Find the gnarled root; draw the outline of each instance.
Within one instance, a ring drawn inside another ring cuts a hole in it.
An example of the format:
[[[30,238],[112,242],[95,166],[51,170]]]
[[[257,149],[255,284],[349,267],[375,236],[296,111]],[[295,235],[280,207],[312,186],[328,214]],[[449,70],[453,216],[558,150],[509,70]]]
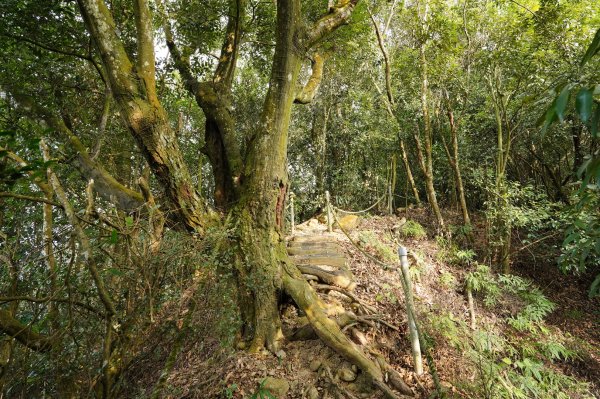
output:
[[[368,357],[342,332],[337,323],[327,317],[324,304],[309,284],[301,275],[299,269],[286,261],[282,275],[284,289],[304,312],[314,331],[323,342],[338,353],[357,366],[372,380],[373,384],[383,391],[388,398],[395,399],[401,398],[385,383],[384,373],[377,364]]]

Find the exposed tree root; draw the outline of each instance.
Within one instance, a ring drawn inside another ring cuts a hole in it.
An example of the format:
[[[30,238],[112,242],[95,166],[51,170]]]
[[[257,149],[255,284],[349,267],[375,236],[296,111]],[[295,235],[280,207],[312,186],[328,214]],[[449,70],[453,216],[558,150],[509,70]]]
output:
[[[365,353],[344,334],[337,323],[327,317],[325,306],[314,290],[302,276],[297,267],[284,261],[282,277],[284,289],[290,295],[306,316],[313,330],[323,342],[335,351],[360,368],[372,381],[373,385],[379,388],[388,398],[395,399],[401,398],[385,383],[384,373],[378,364],[365,355]]]
[[[376,309],[373,307],[360,301],[357,297],[346,289],[332,285],[324,284],[317,284],[312,287],[317,290],[333,291],[339,292],[348,297],[352,302],[357,304],[362,309],[365,314],[372,314],[376,313]]]
[[[316,276],[322,281],[328,284],[351,290],[356,286],[351,272],[345,269],[318,265],[309,265],[303,264],[297,266],[302,273]]]

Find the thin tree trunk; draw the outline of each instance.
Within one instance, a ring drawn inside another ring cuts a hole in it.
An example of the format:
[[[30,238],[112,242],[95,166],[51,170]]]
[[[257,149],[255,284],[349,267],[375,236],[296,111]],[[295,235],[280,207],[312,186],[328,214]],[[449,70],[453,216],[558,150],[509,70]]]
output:
[[[508,160],[510,148],[510,131],[507,126],[507,137],[504,136],[504,125],[502,119],[502,110],[504,106],[503,98],[495,94],[499,85],[499,81],[498,71],[495,69],[493,79],[489,81],[493,101],[497,132],[497,149],[496,162],[495,193],[494,204],[495,202],[497,216],[493,226],[497,233],[496,239],[500,239],[497,259],[501,265],[502,272],[506,274],[510,273],[510,254],[512,230],[509,219],[508,210],[508,191],[506,179],[506,167]]]
[[[403,163],[406,171],[407,177],[413,193],[417,207],[421,207],[421,202],[418,190],[414,180],[407,154],[404,143],[404,140],[400,139],[400,146],[402,157]]]
[[[316,152],[315,181],[316,179],[316,191],[318,196],[323,196],[325,189],[325,162],[327,146],[326,140],[328,121],[329,119],[330,109],[323,105],[323,119],[322,126],[318,126],[317,109],[314,113],[312,132],[313,138],[312,136]]]
[[[429,114],[428,95],[429,91],[428,82],[427,61],[425,51],[426,42],[424,41],[420,46],[421,78],[421,103],[424,132],[423,136],[425,155],[423,172],[426,182],[426,188],[428,201],[436,217],[438,225],[441,230],[445,230],[445,223],[438,204],[437,197],[434,185],[433,163],[432,140],[432,131],[431,122]],[[427,19],[427,3],[425,3],[424,25]],[[415,139],[419,143],[419,137]]]
[[[454,174],[456,182],[456,191],[457,189],[463,220],[465,225],[471,225],[470,218],[466,201],[464,187],[460,168],[458,140],[458,131],[452,109],[450,108],[449,101],[447,101],[447,114],[450,126],[451,139],[452,145],[452,153],[450,153],[442,133],[443,142],[449,162]]]

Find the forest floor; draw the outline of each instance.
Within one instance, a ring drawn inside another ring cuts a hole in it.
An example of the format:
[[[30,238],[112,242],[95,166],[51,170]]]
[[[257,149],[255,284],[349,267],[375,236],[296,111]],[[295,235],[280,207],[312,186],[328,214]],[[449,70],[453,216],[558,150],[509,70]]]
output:
[[[432,357],[441,383],[448,397],[465,398],[496,397],[484,373],[459,341],[464,339],[461,328],[469,324],[469,314],[464,287],[468,267],[460,267],[448,261],[448,249],[432,238],[434,232],[426,227],[434,225],[425,212],[412,209],[406,219],[417,221],[427,228],[427,236],[420,238],[406,238],[397,235],[397,228],[402,219],[395,216],[372,216],[361,218],[359,225],[349,232],[354,241],[360,243],[361,252],[340,229],[327,234],[325,225],[314,219],[299,226],[297,235],[328,237],[342,248],[356,283],[352,294],[376,316],[372,322],[354,325],[346,330],[368,352],[382,354],[413,391],[416,398],[428,398],[436,391],[430,369],[425,360],[425,374],[419,377],[413,371],[404,299],[398,270],[385,270],[381,265],[364,255],[362,250],[391,264],[398,244],[405,246],[419,258],[419,265],[411,265],[419,323],[430,339]],[[371,387],[361,373],[317,339],[287,342],[276,356],[270,353],[252,354],[225,348],[219,338],[207,333],[184,345],[168,377],[165,398],[261,398],[261,386],[268,385],[287,393],[276,398],[382,398],[382,394]],[[545,320],[549,329],[579,347],[577,356],[565,361],[548,362],[549,367],[562,375],[568,375],[587,385],[588,395],[569,393],[566,397],[580,398],[600,397],[600,301],[588,299],[583,278],[567,278],[545,259],[534,259],[532,251],[515,258],[514,271],[533,280],[557,307]],[[147,397],[161,373],[164,356],[140,361],[130,378],[137,380],[135,396]],[[495,330],[500,329],[506,316],[506,308],[487,308],[476,298],[477,328]],[[289,304],[282,307],[284,333],[289,334],[303,325],[304,320],[293,305]],[[320,294],[330,309],[351,309],[351,301],[336,290]],[[481,233],[481,227],[475,230],[475,243]],[[157,341],[156,347],[171,345]]]

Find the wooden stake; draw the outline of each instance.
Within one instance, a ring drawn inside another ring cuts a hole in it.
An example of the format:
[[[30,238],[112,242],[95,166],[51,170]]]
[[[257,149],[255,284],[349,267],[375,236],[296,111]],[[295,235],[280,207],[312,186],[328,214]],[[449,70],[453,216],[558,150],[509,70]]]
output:
[[[401,263],[401,277],[403,282],[405,294],[405,301],[408,315],[409,329],[415,373],[418,375],[423,375],[423,369],[419,336],[416,325],[415,316],[416,315],[413,301],[412,288],[412,284],[409,273],[409,268],[406,248],[402,246],[398,247],[398,252]]]

